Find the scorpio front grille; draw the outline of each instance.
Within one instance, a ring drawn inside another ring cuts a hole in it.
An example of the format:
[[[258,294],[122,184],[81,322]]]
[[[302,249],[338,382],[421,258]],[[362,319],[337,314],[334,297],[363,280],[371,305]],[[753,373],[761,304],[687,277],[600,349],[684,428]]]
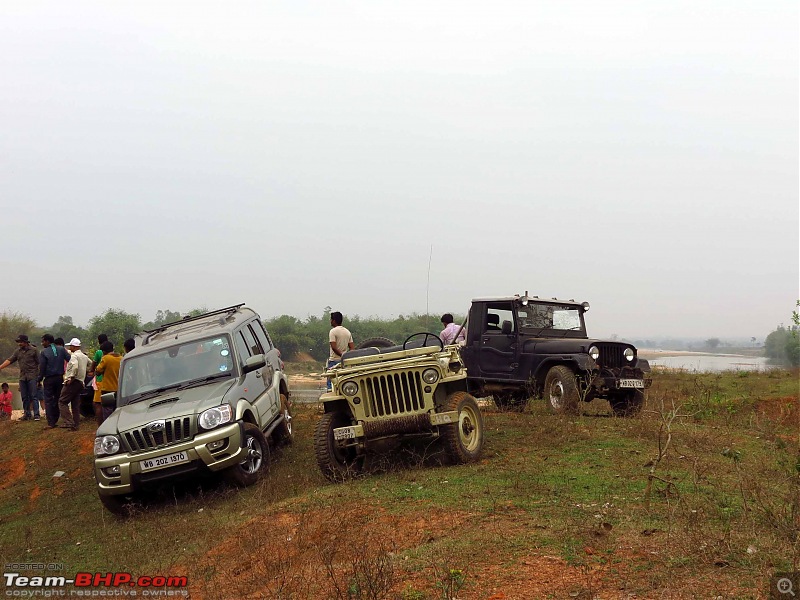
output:
[[[150,423],[140,428],[129,431],[123,434],[131,452],[141,452],[182,442],[192,438],[190,417],[181,418]]]
[[[423,384],[421,377],[421,372],[405,372],[365,377],[362,381],[362,391],[365,413],[368,418],[401,416],[418,412],[424,407]]]

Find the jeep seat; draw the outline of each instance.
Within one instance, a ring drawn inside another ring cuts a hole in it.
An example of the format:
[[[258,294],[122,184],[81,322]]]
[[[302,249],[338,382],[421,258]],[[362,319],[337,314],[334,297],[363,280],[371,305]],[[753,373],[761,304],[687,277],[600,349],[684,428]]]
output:
[[[403,351],[403,345],[396,345],[394,346],[381,348],[371,347],[346,351],[342,357],[342,366],[347,359],[384,354]],[[423,347],[423,343],[424,337],[420,335],[419,339],[415,339],[411,343],[407,344],[405,349],[408,350]],[[439,347],[439,340],[434,337],[428,337],[424,346],[429,347]]]

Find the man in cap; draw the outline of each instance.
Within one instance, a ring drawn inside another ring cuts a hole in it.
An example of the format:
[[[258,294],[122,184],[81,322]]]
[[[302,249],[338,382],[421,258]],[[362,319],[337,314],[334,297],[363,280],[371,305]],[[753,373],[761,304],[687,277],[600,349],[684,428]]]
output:
[[[20,370],[19,389],[22,400],[24,412],[23,420],[40,420],[40,411],[39,404],[36,398],[39,363],[39,353],[35,347],[31,345],[27,335],[21,334],[14,341],[19,345],[16,351],[0,365],[1,370],[18,361]]]
[[[70,359],[67,365],[63,387],[58,401],[60,412],[60,416],[64,423],[61,427],[71,431],[77,430],[80,419],[80,395],[84,385],[89,359],[81,350],[81,341],[77,338],[73,338],[67,345],[71,353]]]

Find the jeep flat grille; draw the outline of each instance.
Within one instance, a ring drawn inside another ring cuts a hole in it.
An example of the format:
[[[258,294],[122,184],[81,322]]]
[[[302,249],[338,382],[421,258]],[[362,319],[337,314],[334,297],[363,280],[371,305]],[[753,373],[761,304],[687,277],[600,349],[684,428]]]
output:
[[[177,419],[165,421],[163,430],[155,432],[149,430],[149,425],[136,429],[130,431],[123,434],[126,441],[131,452],[140,452],[174,444],[191,439],[192,437],[189,416]]]
[[[367,417],[389,417],[414,413],[422,409],[424,405],[424,400],[422,390],[423,386],[420,372],[402,372],[392,374],[369,377],[362,379],[362,387],[364,399],[364,408]]]
[[[626,347],[618,344],[597,344],[600,354],[598,361],[602,366],[612,368],[618,368],[632,364],[625,360],[623,353]]]

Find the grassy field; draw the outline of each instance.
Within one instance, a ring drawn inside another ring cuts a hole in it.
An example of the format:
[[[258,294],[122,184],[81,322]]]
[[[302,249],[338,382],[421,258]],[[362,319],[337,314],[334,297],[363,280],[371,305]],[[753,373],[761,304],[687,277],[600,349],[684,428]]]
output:
[[[0,464],[0,559],[5,563],[56,563],[64,568],[33,575],[120,571],[141,575],[186,575],[190,598],[486,599],[589,598],[766,598],[772,572],[800,568],[800,423],[798,372],[713,374],[657,373],[642,416],[632,419],[612,418],[604,403],[592,403],[580,417],[550,416],[540,401],[532,401],[523,413],[502,412],[485,405],[486,438],[483,460],[468,466],[441,465],[436,447],[402,447],[376,457],[367,476],[345,484],[329,485],[316,468],[311,435],[319,416],[314,406],[297,406],[295,444],[273,451],[267,475],[255,486],[241,491],[213,480],[165,489],[134,508],[129,519],[120,520],[101,509],[92,478],[93,429],[43,431],[39,423],[0,422],[5,457]]]

